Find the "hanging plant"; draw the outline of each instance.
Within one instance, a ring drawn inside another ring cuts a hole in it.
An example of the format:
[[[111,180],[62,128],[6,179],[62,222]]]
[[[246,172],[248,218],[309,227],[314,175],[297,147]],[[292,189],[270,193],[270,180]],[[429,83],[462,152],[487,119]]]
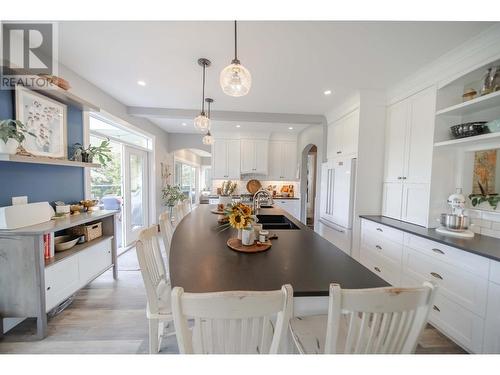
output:
[[[475,207],[479,205],[484,202],[488,202],[491,207],[495,210],[496,210],[498,205],[500,202],[500,196],[497,194],[471,194],[468,196],[471,201],[472,206]]]

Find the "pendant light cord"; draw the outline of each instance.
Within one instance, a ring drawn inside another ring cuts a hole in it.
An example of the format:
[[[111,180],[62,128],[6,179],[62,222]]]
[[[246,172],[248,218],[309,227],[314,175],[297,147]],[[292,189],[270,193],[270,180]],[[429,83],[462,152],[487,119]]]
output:
[[[204,104],[205,100],[204,96],[205,92],[205,70],[206,66],[207,65],[203,64],[203,72],[202,87],[203,85],[202,92],[202,110],[201,114],[204,115]]]
[[[234,24],[234,38],[235,54],[235,58],[236,62],[238,60],[237,57],[237,22],[235,19]]]

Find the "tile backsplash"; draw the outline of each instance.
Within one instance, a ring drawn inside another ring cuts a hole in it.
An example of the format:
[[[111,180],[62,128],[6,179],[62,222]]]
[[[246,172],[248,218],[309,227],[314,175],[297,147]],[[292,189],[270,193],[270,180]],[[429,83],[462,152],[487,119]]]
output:
[[[265,188],[269,185],[277,185],[277,191],[279,192],[282,186],[287,185],[294,185],[294,197],[300,197],[300,183],[297,181],[261,181],[262,186]],[[232,180],[237,182],[237,186],[236,190],[234,194],[236,195],[243,194],[249,194],[246,188],[247,180]],[[212,193],[216,195],[217,188],[221,186],[224,180],[212,180]]]
[[[470,229],[476,233],[484,235],[493,237],[500,238],[500,212],[492,211],[488,211],[472,209],[467,209],[466,214],[470,216],[472,225]]]

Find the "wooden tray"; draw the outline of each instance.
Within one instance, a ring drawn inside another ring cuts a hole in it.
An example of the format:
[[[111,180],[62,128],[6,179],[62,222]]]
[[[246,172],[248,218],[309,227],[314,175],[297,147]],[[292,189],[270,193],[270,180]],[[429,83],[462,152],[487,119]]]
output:
[[[248,192],[252,194],[255,194],[262,186],[260,181],[255,179],[253,179],[248,181],[246,187]]]
[[[272,244],[269,240],[267,243],[259,243],[255,242],[254,245],[250,245],[248,246],[242,245],[241,240],[237,238],[231,238],[227,240],[227,245],[232,249],[239,252],[249,253],[253,253],[265,251],[271,248]]]
[[[214,214],[220,215],[224,215],[224,211],[219,211],[216,209],[212,209],[210,212]]]

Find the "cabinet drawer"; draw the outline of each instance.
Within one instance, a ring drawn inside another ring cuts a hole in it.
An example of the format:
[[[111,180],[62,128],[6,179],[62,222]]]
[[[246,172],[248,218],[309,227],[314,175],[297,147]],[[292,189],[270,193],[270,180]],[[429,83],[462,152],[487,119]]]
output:
[[[379,256],[385,257],[389,262],[393,263],[395,267],[401,267],[403,245],[391,241],[382,236],[370,231],[367,231],[362,233],[362,246],[368,250]]]
[[[351,230],[336,226],[335,224],[326,222],[326,221],[320,219],[318,226],[318,233],[324,238],[343,251],[350,256],[351,251],[352,241],[352,230]]]
[[[72,256],[57,263],[45,268],[45,286],[46,308],[47,312],[56,306],[78,290],[79,286],[79,276],[78,261],[76,256]]]
[[[489,268],[489,259],[469,253],[465,251],[422,238],[411,234],[405,233],[405,246],[406,246],[423,253],[435,259],[449,264],[465,270],[484,278],[488,278]]]
[[[489,278],[491,282],[495,283],[500,284],[500,262],[492,260],[490,260],[490,274]]]
[[[500,285],[492,283],[490,283],[488,293],[488,305],[485,326],[483,353],[488,354],[500,354]]]
[[[362,229],[363,233],[366,232],[370,232],[376,235],[387,239],[392,241],[396,243],[403,244],[403,232],[396,229],[364,219],[362,221]]]
[[[360,262],[371,271],[379,276],[389,283],[393,286],[399,286],[401,276],[399,267],[395,267],[384,259],[380,257],[373,256],[373,254],[362,247],[360,249]]]
[[[407,248],[405,252],[403,264],[403,272],[411,277],[429,281],[436,283],[439,287],[440,293],[449,299],[458,304],[479,315],[484,317],[486,309],[487,291],[488,281],[482,278],[446,263],[436,260],[417,251]]]
[[[90,247],[78,254],[79,272],[80,278],[79,276],[80,287],[85,285],[108,267],[112,264],[111,249],[111,237]]]

